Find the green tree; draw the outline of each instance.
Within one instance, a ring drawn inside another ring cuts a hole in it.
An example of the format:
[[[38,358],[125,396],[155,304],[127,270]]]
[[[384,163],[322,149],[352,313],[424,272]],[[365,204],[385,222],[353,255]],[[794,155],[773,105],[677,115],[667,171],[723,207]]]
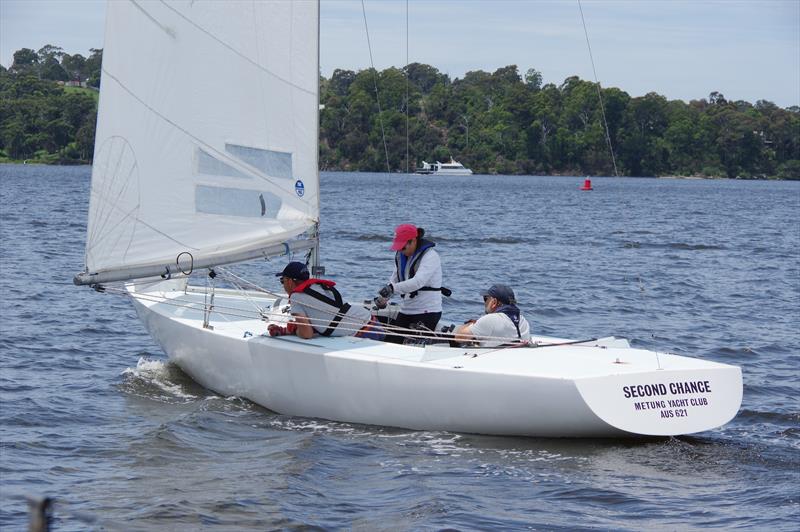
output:
[[[90,48],[91,55],[85,60],[85,73],[88,80],[87,84],[98,89],[100,86],[102,59],[102,49]]]
[[[64,54],[61,61],[61,65],[71,80],[86,81],[87,77],[86,72],[86,59],[80,54],[68,55],[70,54]]]
[[[9,71],[15,74],[29,74],[38,75],[38,68],[40,61],[38,54],[33,49],[23,48],[13,53],[13,61]]]

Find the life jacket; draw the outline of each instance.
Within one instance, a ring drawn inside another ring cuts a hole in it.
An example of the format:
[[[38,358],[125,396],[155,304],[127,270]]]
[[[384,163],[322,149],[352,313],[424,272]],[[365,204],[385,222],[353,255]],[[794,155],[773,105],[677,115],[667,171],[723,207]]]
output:
[[[335,287],[334,281],[311,278],[298,284],[291,293],[304,293],[326,305],[333,308],[329,310],[335,315],[324,331],[319,333],[323,336],[330,336],[334,331],[351,307],[349,303],[344,302],[342,296]],[[319,285],[324,292],[330,292],[333,297],[330,297],[311,288],[314,285]]]
[[[519,308],[515,305],[511,304],[504,304],[493,311],[496,313],[502,313],[509,317],[516,329],[518,335],[518,339],[521,339],[521,332],[519,327],[520,319],[520,312]]]
[[[396,252],[395,261],[398,280],[400,282],[413,278],[416,274],[422,257],[431,249],[435,247],[435,243],[422,239],[418,240],[418,247],[414,254],[409,258],[400,251]],[[425,286],[407,294],[409,298],[413,298],[417,296],[419,291],[439,291],[448,298],[452,293],[450,289],[443,287],[436,288],[428,286]],[[401,294],[402,299],[406,297],[406,294]],[[406,278],[406,271],[408,268],[408,275]]]

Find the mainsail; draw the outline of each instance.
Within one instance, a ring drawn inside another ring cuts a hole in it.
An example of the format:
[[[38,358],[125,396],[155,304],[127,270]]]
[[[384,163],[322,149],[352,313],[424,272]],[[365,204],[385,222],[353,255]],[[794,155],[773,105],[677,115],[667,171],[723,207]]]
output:
[[[188,0],[168,2],[125,1],[108,2],[106,29],[85,258],[86,272],[76,276],[76,283],[83,284],[154,276],[180,269],[213,266],[313,246],[314,228],[319,219],[318,138],[318,3],[314,1],[270,1],[258,0],[211,2]],[[298,236],[307,234],[312,239],[298,243]]]

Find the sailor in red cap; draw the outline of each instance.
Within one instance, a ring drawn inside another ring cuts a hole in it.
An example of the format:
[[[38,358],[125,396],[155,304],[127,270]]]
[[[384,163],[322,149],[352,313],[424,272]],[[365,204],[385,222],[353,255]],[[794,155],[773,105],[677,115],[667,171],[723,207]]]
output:
[[[424,230],[412,224],[402,224],[397,226],[391,248],[395,252],[395,270],[388,284],[381,288],[376,303],[384,307],[391,296],[398,293],[401,298],[400,311],[391,325],[404,328],[420,324],[426,329],[434,332],[442,313],[442,295],[450,296],[451,291],[442,286],[442,272],[441,263],[438,253],[434,250],[435,244],[424,238]],[[405,337],[386,334],[386,341],[402,343]]]

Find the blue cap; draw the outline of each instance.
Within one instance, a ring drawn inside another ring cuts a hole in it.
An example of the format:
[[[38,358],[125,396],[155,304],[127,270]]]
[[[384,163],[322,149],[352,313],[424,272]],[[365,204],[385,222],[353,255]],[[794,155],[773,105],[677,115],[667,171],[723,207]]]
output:
[[[286,266],[283,271],[275,274],[278,277],[285,277],[300,281],[304,281],[310,278],[309,272],[307,266],[301,262],[293,261]]]
[[[500,284],[496,284],[491,286],[488,290],[482,290],[481,295],[485,297],[490,296],[495,298],[502,303],[507,304],[516,304],[516,300],[515,295],[512,289],[506,285]]]

